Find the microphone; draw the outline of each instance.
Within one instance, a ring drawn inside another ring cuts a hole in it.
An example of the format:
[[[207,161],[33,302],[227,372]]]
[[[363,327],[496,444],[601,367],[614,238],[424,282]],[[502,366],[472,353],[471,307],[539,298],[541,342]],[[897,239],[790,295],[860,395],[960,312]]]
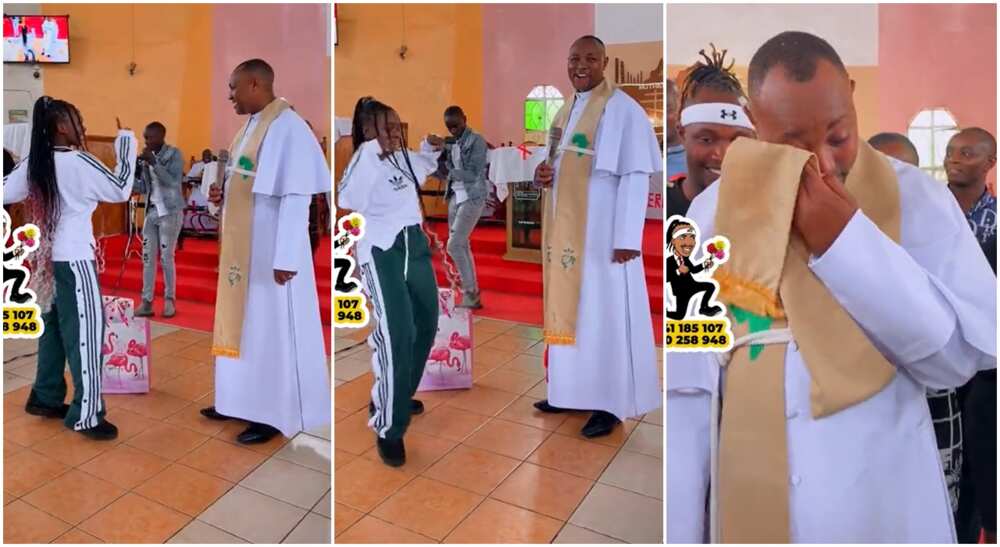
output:
[[[546,161],[549,166],[554,166],[554,162],[557,151],[562,138],[563,130],[556,126],[552,126],[549,131],[548,138],[549,143],[548,156]]]

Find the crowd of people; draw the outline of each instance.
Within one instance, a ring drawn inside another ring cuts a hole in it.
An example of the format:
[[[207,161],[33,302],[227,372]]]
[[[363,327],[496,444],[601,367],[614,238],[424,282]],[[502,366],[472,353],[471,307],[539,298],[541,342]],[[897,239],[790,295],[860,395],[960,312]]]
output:
[[[823,346],[796,321],[795,295],[783,279],[778,304],[784,303],[795,338],[777,357],[782,392],[757,397],[784,397],[781,420],[752,426],[730,414],[743,406],[738,356],[723,373],[702,354],[669,353],[667,381],[668,541],[921,542],[996,541],[996,188],[987,182],[996,161],[996,139],[984,128],[966,127],[950,138],[943,163],[947,188],[922,170],[916,148],[903,134],[882,132],[866,142],[860,139],[850,77],[837,52],[823,39],[806,33],[784,32],[764,43],[750,61],[747,88],[716,48],[684,72],[680,86],[668,81],[668,163],[667,216],[680,215],[697,223],[704,241],[732,222],[734,198],[752,209],[754,201],[739,184],[789,205],[787,193],[767,194],[766,163],[791,160],[790,146],[811,153],[795,195],[791,224],[809,252],[808,268],[864,333],[858,344],[874,344],[869,373],[843,376],[841,385],[832,384],[823,367],[845,367],[861,357],[860,348],[839,347],[835,354],[814,351]],[[772,491],[740,434],[751,444],[779,443],[773,455],[787,460],[785,484]],[[821,396],[840,389],[860,394],[841,408],[822,413]],[[770,159],[754,161],[747,142],[759,139]],[[883,380],[863,386],[883,357],[888,363]],[[743,467],[736,471],[724,460],[743,448]],[[711,424],[713,397],[721,399],[721,424]],[[755,486],[756,505],[735,506]],[[884,210],[898,210],[896,221],[878,216]],[[835,337],[837,328],[831,318],[826,336]],[[710,438],[714,427],[722,428],[720,439]]]

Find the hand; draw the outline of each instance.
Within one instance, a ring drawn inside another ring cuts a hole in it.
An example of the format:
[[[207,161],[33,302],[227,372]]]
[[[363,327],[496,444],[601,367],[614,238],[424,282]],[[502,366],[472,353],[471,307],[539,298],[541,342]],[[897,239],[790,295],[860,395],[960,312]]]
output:
[[[223,200],[223,191],[218,185],[212,184],[209,190],[208,201],[215,205],[220,206]]]
[[[702,265],[705,270],[709,270],[710,269],[714,266],[714,262],[712,258],[710,257],[704,261]]]
[[[123,130],[131,131],[131,129],[127,127],[123,127],[121,124],[120,120],[117,116],[116,118],[116,122],[117,128],[119,131],[125,129]]]
[[[149,163],[153,163],[155,161],[155,157],[153,155],[152,151],[147,148],[144,148],[142,154],[138,157]]]
[[[534,184],[544,187],[550,187],[553,181],[554,175],[554,170],[551,166],[544,162],[542,162],[536,167],[534,175]]]
[[[297,273],[297,272],[274,269],[274,276],[276,283],[280,285],[284,285],[294,277]]]
[[[689,268],[687,268],[686,264],[682,263],[679,266],[678,270],[680,274],[686,274],[689,272]]]
[[[613,252],[613,263],[623,264],[632,260],[640,256],[640,251],[625,249],[615,249]]]
[[[804,168],[796,200],[793,218],[793,226],[803,238],[810,253],[814,256],[822,256],[838,237],[858,209],[857,202],[847,191],[843,184],[831,174],[821,174],[815,160],[811,158]]]
[[[436,149],[440,149],[444,144],[444,139],[434,134],[428,134],[426,137],[427,142]]]

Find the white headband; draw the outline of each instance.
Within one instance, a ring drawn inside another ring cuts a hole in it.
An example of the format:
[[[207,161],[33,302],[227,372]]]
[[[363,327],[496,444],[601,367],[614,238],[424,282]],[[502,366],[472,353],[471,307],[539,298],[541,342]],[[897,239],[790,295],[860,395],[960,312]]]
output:
[[[742,106],[729,103],[701,103],[685,107],[681,113],[681,126],[685,127],[695,123],[710,123],[741,127],[753,130],[755,129],[749,118],[745,113]]]
[[[672,240],[685,235],[696,235],[695,231],[692,227],[688,226],[681,226],[674,230],[671,236],[671,240]]]

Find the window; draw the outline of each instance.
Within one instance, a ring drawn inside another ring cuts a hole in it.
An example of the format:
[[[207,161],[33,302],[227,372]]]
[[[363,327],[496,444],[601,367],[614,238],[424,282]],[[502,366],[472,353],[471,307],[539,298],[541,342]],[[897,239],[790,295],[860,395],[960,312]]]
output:
[[[524,107],[524,127],[526,132],[547,132],[555,116],[564,103],[563,96],[554,86],[546,85],[541,85],[533,88],[525,100]]]
[[[920,111],[910,123],[908,131],[908,138],[912,141],[918,152],[921,168],[939,181],[948,182],[943,164],[947,145],[952,136],[959,132],[959,127],[954,117],[945,108],[935,108]]]

